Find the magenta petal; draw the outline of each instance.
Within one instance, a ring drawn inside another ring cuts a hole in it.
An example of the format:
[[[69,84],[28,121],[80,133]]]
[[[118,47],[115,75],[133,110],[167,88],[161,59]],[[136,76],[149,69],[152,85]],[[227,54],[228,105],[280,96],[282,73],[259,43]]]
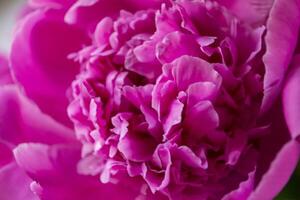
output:
[[[171,130],[174,126],[179,125],[182,121],[182,113],[184,108],[184,104],[177,99],[175,100],[173,100],[170,105],[169,112],[163,121],[163,126],[165,134],[165,137],[168,137]]]
[[[9,84],[13,82],[10,71],[8,67],[8,63],[6,59],[1,55],[0,56],[0,86],[5,84]]]
[[[112,35],[113,27],[113,20],[109,17],[105,17],[97,24],[96,29],[94,34],[95,40],[95,42],[100,49],[103,49],[109,45],[109,40],[111,33]]]
[[[138,0],[113,0],[109,1],[101,0],[78,0],[68,11],[65,16],[65,22],[72,24],[77,24],[84,27],[88,29],[93,29],[100,20],[105,17],[115,17],[119,14],[120,10],[132,11],[136,11],[142,9],[147,9],[156,7],[157,9],[162,1],[163,0],[147,0],[142,2]]]
[[[148,123],[148,128],[152,135],[154,130],[160,129],[159,128],[158,116],[154,109],[152,109],[151,104],[152,93],[153,89],[153,85],[149,84],[142,87],[131,87],[127,86],[123,87],[123,94],[128,101],[129,101],[141,111],[145,117],[146,122]],[[158,135],[154,133],[155,137],[159,137]]]
[[[20,23],[16,30],[10,56],[13,72],[17,80],[23,87],[27,95],[34,100],[43,111],[48,113],[56,119],[66,124],[70,124],[67,114],[66,109],[68,102],[66,95],[66,91],[72,81],[79,70],[79,65],[67,58],[69,54],[79,50],[86,40],[86,36],[82,32],[75,28],[64,23],[62,17],[62,12],[55,10],[47,10],[41,9],[27,15]]]
[[[31,7],[38,8],[44,7],[49,8],[49,7],[58,8],[66,7],[70,5],[75,1],[73,0],[29,0],[28,3]]]
[[[0,88],[0,109],[1,107],[0,116],[0,139],[13,144],[17,144],[23,142],[31,141],[32,142],[43,142],[49,144],[67,142],[76,142],[72,131],[64,126],[55,121],[50,117],[42,113],[37,106],[30,101],[24,96],[20,92],[16,86],[11,85],[9,86],[5,86]]]
[[[265,174],[257,187],[254,192],[249,198],[249,200],[266,199],[272,199],[281,191],[288,181],[297,165],[300,157],[300,143],[294,140],[292,140],[285,144],[271,164],[270,168]]]
[[[15,157],[20,167],[26,170],[33,179],[37,182],[32,189],[39,195],[42,200],[80,200],[84,197],[85,200],[93,200],[101,198],[102,199],[118,200],[122,193],[122,199],[131,200],[135,198],[138,194],[135,190],[131,188],[126,184],[101,184],[98,178],[90,176],[83,176],[76,173],[76,164],[80,157],[79,149],[63,146],[61,145],[49,146],[41,144],[20,144],[14,151]]]
[[[264,81],[264,97],[262,107],[263,112],[267,110],[271,106],[273,101],[278,94],[284,77],[294,52],[295,46],[297,43],[298,34],[300,23],[300,9],[298,1],[294,0],[288,1],[279,0],[275,0],[274,4],[271,10],[270,15],[267,22],[267,33],[265,37],[266,47],[266,53],[263,58],[263,60],[266,69]]]
[[[32,181],[26,174],[23,170],[19,168],[15,162],[11,162],[11,163],[6,165],[6,166],[0,168],[0,189],[1,187],[0,198],[2,200],[37,200],[38,198],[30,189],[30,185]]]
[[[299,122],[300,116],[300,87],[299,89],[300,83],[300,55],[297,55],[294,59],[292,66],[292,69],[286,81],[286,84],[283,91],[283,103],[285,118],[291,134],[293,138],[295,138],[300,135],[300,126]]]
[[[235,190],[226,195],[221,199],[224,200],[244,200],[248,199],[248,198],[252,192],[254,188],[254,178],[255,172],[251,172],[250,174],[249,172],[248,178],[247,180],[241,183],[240,184],[238,188],[238,189]]]
[[[0,168],[9,163],[13,160],[13,156],[11,151],[11,147],[9,145],[4,143],[5,142],[0,141]]]
[[[194,137],[201,137],[206,134],[207,134],[212,131],[213,131],[218,127],[219,123],[219,118],[218,114],[215,110],[211,102],[207,101],[200,101],[200,102],[196,104],[188,110],[187,110],[186,114],[185,125],[188,130],[190,130]]]
[[[175,80],[177,85],[178,89],[181,90],[185,91],[188,87],[190,84],[198,82],[207,82],[220,83],[221,78],[220,76],[213,68],[209,63],[204,60],[195,57],[189,56],[182,56],[170,64],[165,65],[163,70],[167,71],[167,73],[171,73]]]
[[[259,24],[263,24],[267,17],[272,6],[273,2],[273,0],[217,0],[220,4],[225,6],[226,7],[235,15],[240,19],[248,23],[255,25]]]
[[[190,85],[187,90],[187,106],[190,107],[196,104],[200,101],[205,100],[213,100],[217,94],[218,90],[217,86],[213,83],[209,82],[199,82]],[[202,92],[199,92],[200,91]]]
[[[159,61],[163,64],[171,62],[177,58],[184,55],[197,56],[200,54],[200,47],[196,41],[196,37],[187,34],[183,34],[177,31],[168,34],[163,38],[161,42],[157,44],[156,49],[156,54]]]

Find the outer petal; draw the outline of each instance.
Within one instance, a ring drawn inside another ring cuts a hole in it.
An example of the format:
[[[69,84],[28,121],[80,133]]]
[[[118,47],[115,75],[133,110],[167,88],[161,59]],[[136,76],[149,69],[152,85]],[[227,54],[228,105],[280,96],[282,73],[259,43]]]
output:
[[[248,179],[240,184],[238,189],[235,190],[226,195],[221,199],[223,200],[238,200],[247,199],[253,190],[254,186],[254,172],[250,172],[248,176]]]
[[[298,0],[284,1],[286,0],[275,0],[274,4],[271,10],[270,15],[267,22],[267,33],[265,38],[266,46],[266,53],[263,58],[263,61],[265,65],[264,90],[264,97],[262,107],[262,112],[266,111],[271,105],[274,99],[279,92],[285,73],[293,55],[294,50],[297,42],[298,34],[300,23],[299,19],[300,17],[300,9]]]
[[[4,142],[0,141],[0,168],[6,165],[12,161],[13,159],[13,157],[10,146]]]
[[[25,172],[18,167],[15,162],[12,162],[1,168],[0,169],[0,189],[1,187],[0,198],[2,200],[36,200],[38,199],[30,189],[30,184],[32,180],[25,174]]]
[[[256,167],[255,180],[255,190],[251,198],[254,200],[263,198],[264,199],[271,199],[276,196],[285,185],[290,177],[293,171],[296,166],[299,159],[299,144],[290,136],[288,128],[285,122],[282,108],[281,101],[277,101],[274,105],[272,110],[268,114],[263,117],[263,121],[270,122],[271,120],[270,128],[270,132],[266,134],[260,138],[260,148],[258,154],[258,158]]]
[[[280,151],[277,155],[275,159],[272,163],[269,170],[267,172],[263,177],[256,189],[249,198],[249,200],[266,199],[272,199],[281,191],[288,181],[297,165],[300,157],[300,143],[294,140],[289,141]]]
[[[50,7],[57,8],[61,8],[70,6],[74,1],[75,0],[29,0],[28,2],[31,7],[40,8],[40,7],[44,7],[48,8]]]
[[[133,190],[126,184],[123,185],[119,184],[101,184],[99,180],[95,177],[78,175],[76,171],[76,164],[80,157],[79,149],[75,149],[69,146],[50,146],[39,144],[22,144],[13,150],[18,164],[29,173],[32,178],[37,181],[34,188],[33,188],[43,200],[79,200],[83,198],[87,200],[104,199],[119,200],[122,194],[122,199],[131,200],[138,196],[137,190]]]
[[[29,141],[34,142],[43,142],[49,144],[56,143],[71,142],[75,141],[72,131],[58,123],[48,116],[44,114],[31,102],[22,95],[21,95],[16,86],[11,85],[9,86],[0,87],[0,140],[2,140],[12,144],[16,144]]]
[[[283,103],[285,118],[291,134],[294,139],[300,135],[300,126],[299,122],[300,118],[300,87],[299,89],[300,83],[300,55],[297,55],[294,59],[291,71],[287,79],[286,84],[283,91]]]
[[[156,53],[157,57],[162,64],[168,63],[171,62],[177,58],[182,56],[185,55],[198,56],[200,53],[200,47],[196,42],[196,38],[186,34],[183,34],[177,31],[167,34],[162,40],[162,41],[157,44],[156,49]]]
[[[8,84],[13,82],[12,79],[8,66],[8,62],[7,61],[4,57],[0,55],[0,85]]]
[[[57,10],[49,10],[41,9],[27,15],[17,28],[11,50],[11,62],[13,72],[17,80],[23,87],[28,96],[34,100],[40,107],[43,111],[48,113],[58,120],[67,124],[71,124],[67,117],[66,110],[68,103],[66,96],[66,90],[79,70],[79,66],[67,58],[69,54],[79,50],[86,40],[86,36],[76,28],[65,24],[62,20],[63,14]]]

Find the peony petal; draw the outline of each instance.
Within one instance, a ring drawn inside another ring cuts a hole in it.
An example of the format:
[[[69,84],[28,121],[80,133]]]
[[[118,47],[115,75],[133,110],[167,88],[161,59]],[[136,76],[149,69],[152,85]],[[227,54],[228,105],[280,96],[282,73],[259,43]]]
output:
[[[170,138],[170,133],[172,132],[172,128],[178,125],[182,122],[182,117],[184,106],[184,105],[180,100],[176,99],[174,100],[173,100],[169,106],[169,111],[168,113],[163,120],[164,137],[165,141],[166,140]]]
[[[251,172],[250,174],[249,172],[248,179],[245,181],[240,183],[239,188],[235,190],[226,195],[221,199],[223,200],[241,200],[248,199],[248,198],[252,192],[254,188],[254,181],[255,175],[254,177],[255,172]]]
[[[264,23],[267,17],[272,6],[274,0],[216,0],[222,5],[223,5],[229,9],[232,13],[245,22],[249,23],[253,25],[260,25]]]
[[[138,0],[113,0],[109,1],[101,0],[79,0],[69,9],[65,16],[65,21],[70,24],[76,24],[84,27],[87,29],[93,30],[96,25],[102,18],[107,17],[114,17],[118,16],[120,11],[124,10],[132,12],[143,9],[158,8],[164,0],[147,0],[142,2]]]
[[[200,47],[197,42],[195,37],[190,35],[181,33],[177,31],[168,34],[163,38],[161,42],[157,44],[156,49],[156,51],[157,59],[163,64],[171,62],[177,58],[182,56],[185,55],[196,56],[200,55]]]
[[[218,92],[218,88],[217,87],[214,83],[208,82],[199,82],[190,85],[187,90],[187,107],[190,108],[199,102],[199,101],[208,100],[213,101],[216,96]],[[199,92],[200,91],[202,92]]]
[[[76,28],[65,24],[62,20],[62,13],[57,10],[50,10],[41,9],[27,15],[20,23],[16,30],[10,57],[13,72],[17,80],[23,87],[28,96],[35,101],[42,110],[61,122],[70,125],[70,121],[67,116],[66,109],[68,102],[66,95],[66,91],[72,81],[79,70],[79,65],[67,58],[69,54],[80,49],[81,45],[85,44],[87,40],[85,35]]]
[[[269,169],[262,178],[262,179],[254,191],[249,198],[249,200],[266,199],[273,199],[283,188],[287,183],[293,172],[296,167],[300,157],[300,143],[294,140],[292,140],[285,144],[273,161]]]
[[[57,9],[62,8],[66,8],[70,6],[75,0],[29,0],[28,3],[31,7],[38,8],[55,8]]]
[[[299,1],[295,0],[288,1],[280,0],[275,0],[274,4],[271,10],[270,15],[267,22],[267,33],[265,37],[266,47],[266,52],[263,58],[266,70],[264,80],[264,96],[262,106],[262,113],[268,110],[274,101],[275,97],[278,95],[284,77],[289,64],[292,58],[295,47],[297,43],[298,34],[300,23],[300,12]]]
[[[200,102],[196,104],[188,110],[186,112],[184,124],[191,134],[193,134],[193,137],[200,138],[212,131],[213,131],[218,127],[219,123],[219,118],[218,114],[215,110],[211,102],[207,101],[200,101]]]
[[[49,146],[41,144],[20,144],[14,151],[17,162],[19,166],[26,170],[30,175],[38,184],[34,188],[42,200],[79,200],[83,198],[86,200],[94,200],[100,197],[104,199],[118,200],[122,193],[122,199],[131,200],[138,196],[139,191],[134,188],[131,188],[130,184],[101,184],[97,177],[79,175],[76,171],[76,164],[80,157],[80,153],[79,149],[70,147],[57,145],[53,146]]]
[[[127,86],[123,87],[123,94],[128,101],[129,101],[140,110],[143,114],[145,118],[145,120],[148,124],[148,129],[153,136],[157,138],[161,137],[159,132],[161,127],[158,121],[158,116],[154,109],[151,106],[151,102],[153,87],[153,85],[149,84],[141,87],[133,87]]]
[[[150,160],[156,146],[156,142],[155,142],[154,138],[146,134],[138,133],[128,133],[119,141],[118,146],[119,151],[123,154],[126,159],[135,162],[142,162]]]
[[[15,162],[11,162],[5,166],[0,168],[0,189],[1,187],[0,198],[2,200],[38,200],[38,197],[34,195],[34,194],[30,189],[30,184],[32,181],[26,174],[24,171],[19,168]]]
[[[208,163],[205,157],[206,156],[199,155],[201,156],[196,155],[189,147],[185,146],[180,146],[177,150],[176,154],[184,164],[193,168],[198,168],[207,169],[208,167]]]
[[[188,86],[193,83],[200,82],[207,82],[220,83],[221,78],[217,72],[216,72],[210,64],[203,60],[199,58],[188,56],[182,56],[171,63],[164,66],[163,70],[168,72],[167,73],[172,73],[172,76],[176,82],[178,89],[178,90],[183,91],[187,90]]]
[[[96,29],[94,35],[96,45],[101,49],[105,49],[109,44],[109,40],[111,33],[112,35],[113,27],[113,22],[112,18],[108,17],[105,17],[97,24]]]
[[[291,70],[288,77],[287,78],[285,86],[283,92],[283,105],[285,117],[288,126],[293,139],[300,135],[300,126],[299,122],[300,116],[300,87],[299,89],[300,83],[300,55],[296,55],[293,61]]]
[[[152,192],[158,191],[164,189],[169,184],[171,177],[171,168],[172,164],[170,148],[167,144],[161,144],[159,145],[158,145],[153,155],[153,160],[156,162],[157,166],[161,167],[163,172],[158,172],[154,170],[151,170],[146,167],[143,168],[143,176],[145,180],[148,184]]]
[[[161,71],[161,65],[155,59],[154,48],[153,46],[153,50],[148,48],[150,47],[148,46],[146,41],[144,44],[139,46],[132,51],[128,52],[125,58],[125,68],[130,71],[132,71],[143,76],[144,76],[150,80],[154,80],[160,75]],[[144,60],[142,61],[138,60],[140,59]],[[151,50],[152,51],[154,52],[152,54]]]
[[[10,71],[8,67],[8,63],[5,57],[0,54],[0,86],[3,85],[13,83],[12,77],[11,76]]]
[[[9,163],[13,160],[13,156],[11,151],[11,147],[7,144],[6,144],[0,140],[0,168]]]
[[[69,129],[53,120],[52,118],[44,114],[40,111],[38,107],[21,94],[16,86],[11,85],[7,86],[0,87],[0,139],[13,144],[17,144],[23,142],[31,141],[32,142],[43,142],[48,144],[68,142],[76,142],[73,132]]]

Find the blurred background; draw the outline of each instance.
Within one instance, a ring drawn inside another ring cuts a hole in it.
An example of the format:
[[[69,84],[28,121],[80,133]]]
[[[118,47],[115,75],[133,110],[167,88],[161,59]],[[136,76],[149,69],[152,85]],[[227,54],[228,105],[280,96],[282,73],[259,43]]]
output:
[[[14,27],[15,22],[18,16],[18,14],[22,8],[22,4],[26,1],[24,0],[0,0],[0,52],[1,54],[8,55],[11,42],[12,38],[12,34]],[[298,167],[288,184],[279,195],[275,200],[300,200],[300,162],[298,166]],[[280,174],[277,175],[280,176]]]
[[[12,39],[12,33],[18,11],[22,8],[22,4],[26,1],[24,0],[0,0],[0,52],[7,55],[9,51],[10,44]]]

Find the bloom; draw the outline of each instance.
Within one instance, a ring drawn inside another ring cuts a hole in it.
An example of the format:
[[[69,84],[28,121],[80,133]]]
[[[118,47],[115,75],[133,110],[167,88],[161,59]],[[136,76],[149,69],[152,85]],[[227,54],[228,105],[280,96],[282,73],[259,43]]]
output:
[[[294,109],[299,99],[294,87],[298,82],[297,55],[293,61],[291,75],[285,76],[297,46],[300,21],[293,18],[300,15],[298,1],[263,1],[259,3],[244,1],[204,1],[200,0],[146,1],[142,3],[134,0],[118,1],[82,0],[78,1],[30,0],[31,10],[19,24],[16,30],[10,58],[12,72],[17,84],[25,91],[22,95],[10,78],[3,81],[1,104],[9,109],[11,105],[17,105],[13,114],[5,108],[0,127],[1,141],[4,140],[5,159],[25,170],[29,176],[23,175],[25,188],[29,188],[41,199],[89,199],[106,198],[119,199],[120,194],[128,199],[170,199],[174,200],[197,199],[271,199],[280,191],[289,178],[299,158],[298,114]],[[14,118],[18,121],[17,130],[10,124]],[[282,94],[282,86],[286,77],[287,81]],[[27,190],[23,194],[34,195]],[[282,176],[273,176],[280,171]],[[249,15],[242,11],[249,10]],[[283,164],[285,158],[288,162]]]

